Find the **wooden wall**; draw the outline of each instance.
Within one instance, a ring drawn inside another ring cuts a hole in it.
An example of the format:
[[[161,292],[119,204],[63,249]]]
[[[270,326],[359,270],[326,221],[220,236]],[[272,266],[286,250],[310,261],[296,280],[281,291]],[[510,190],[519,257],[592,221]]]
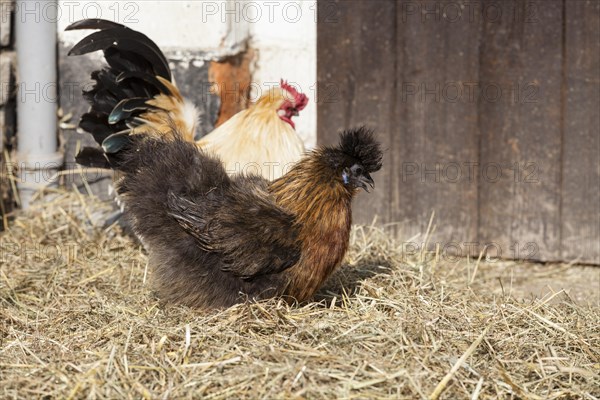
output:
[[[375,129],[385,148],[384,169],[376,175],[376,192],[360,196],[355,207],[355,222],[370,223],[375,215],[404,241],[425,230],[434,210],[436,229],[431,242],[452,253],[477,254],[486,245],[493,256],[550,261],[576,259],[585,263],[600,263],[600,1],[536,0],[427,1],[404,0],[348,1],[319,0],[318,31],[318,135],[320,143],[333,143],[341,129],[364,124]]]

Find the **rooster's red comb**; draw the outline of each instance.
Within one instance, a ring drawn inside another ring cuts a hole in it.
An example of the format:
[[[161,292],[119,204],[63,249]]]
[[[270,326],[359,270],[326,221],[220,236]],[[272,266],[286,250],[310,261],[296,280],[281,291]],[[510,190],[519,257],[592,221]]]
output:
[[[304,94],[299,92],[292,86],[288,82],[281,79],[280,84],[281,87],[292,95],[294,99],[296,109],[301,110],[307,105],[309,98]]]

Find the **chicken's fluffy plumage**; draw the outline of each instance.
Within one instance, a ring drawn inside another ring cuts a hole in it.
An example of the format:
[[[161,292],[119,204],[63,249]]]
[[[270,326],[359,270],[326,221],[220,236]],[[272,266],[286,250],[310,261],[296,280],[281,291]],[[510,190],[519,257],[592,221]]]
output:
[[[108,156],[112,166],[124,172],[118,188],[135,231],[141,238],[149,253],[149,263],[154,272],[159,293],[163,300],[198,307],[225,307],[244,300],[280,296],[299,301],[309,298],[342,261],[348,246],[351,223],[351,200],[363,181],[373,183],[369,173],[380,169],[382,154],[371,133],[363,128],[343,133],[339,146],[321,148],[311,152],[282,177],[272,183],[259,176],[228,176],[220,160],[190,143],[177,138],[173,141],[149,138],[135,138],[119,152]]]
[[[118,24],[102,20],[84,20],[73,24],[67,29],[99,29],[74,46],[70,53],[76,55],[102,50],[109,67],[92,73],[96,85],[84,94],[92,107],[82,118],[80,127],[91,133],[102,148],[84,148],[76,160],[86,166],[114,168],[123,172],[116,186],[133,228],[146,247],[162,300],[198,307],[225,307],[244,300],[280,296],[300,301],[309,298],[342,261],[348,246],[351,223],[351,201],[358,188],[367,188],[374,183],[369,173],[381,168],[381,151],[371,132],[361,129],[344,132],[337,147],[324,147],[311,152],[298,162],[304,150],[302,142],[295,132],[292,117],[305,107],[308,99],[285,82],[269,91],[248,109],[239,113],[197,143],[193,142],[197,121],[195,108],[181,96],[174,82],[166,59],[158,47],[144,35]]]

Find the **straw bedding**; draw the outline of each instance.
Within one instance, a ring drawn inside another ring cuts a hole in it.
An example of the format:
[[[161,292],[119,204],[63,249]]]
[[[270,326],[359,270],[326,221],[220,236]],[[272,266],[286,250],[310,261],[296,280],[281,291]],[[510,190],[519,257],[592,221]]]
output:
[[[400,244],[373,227],[355,227],[346,265],[328,281],[312,302],[291,306],[277,299],[209,312],[179,307],[164,307],[153,294],[144,249],[116,226],[105,229],[96,227],[111,207],[92,198],[75,193],[51,192],[26,213],[19,213],[0,237],[0,398],[84,398],[129,399],[330,398],[555,399],[600,399],[600,269],[563,265],[522,265],[509,262],[487,263],[475,260],[445,260],[428,253],[406,256]],[[536,276],[554,284],[555,288],[537,287],[540,297],[527,296],[527,287]],[[576,293],[558,290],[575,278]]]

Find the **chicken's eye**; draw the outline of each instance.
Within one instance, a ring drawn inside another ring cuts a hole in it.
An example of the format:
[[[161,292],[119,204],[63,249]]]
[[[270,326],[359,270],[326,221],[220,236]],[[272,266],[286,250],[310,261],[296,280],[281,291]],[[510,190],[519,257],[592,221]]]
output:
[[[363,167],[362,166],[358,164],[354,164],[351,168],[352,173],[356,176],[360,176],[363,175],[364,171]]]

